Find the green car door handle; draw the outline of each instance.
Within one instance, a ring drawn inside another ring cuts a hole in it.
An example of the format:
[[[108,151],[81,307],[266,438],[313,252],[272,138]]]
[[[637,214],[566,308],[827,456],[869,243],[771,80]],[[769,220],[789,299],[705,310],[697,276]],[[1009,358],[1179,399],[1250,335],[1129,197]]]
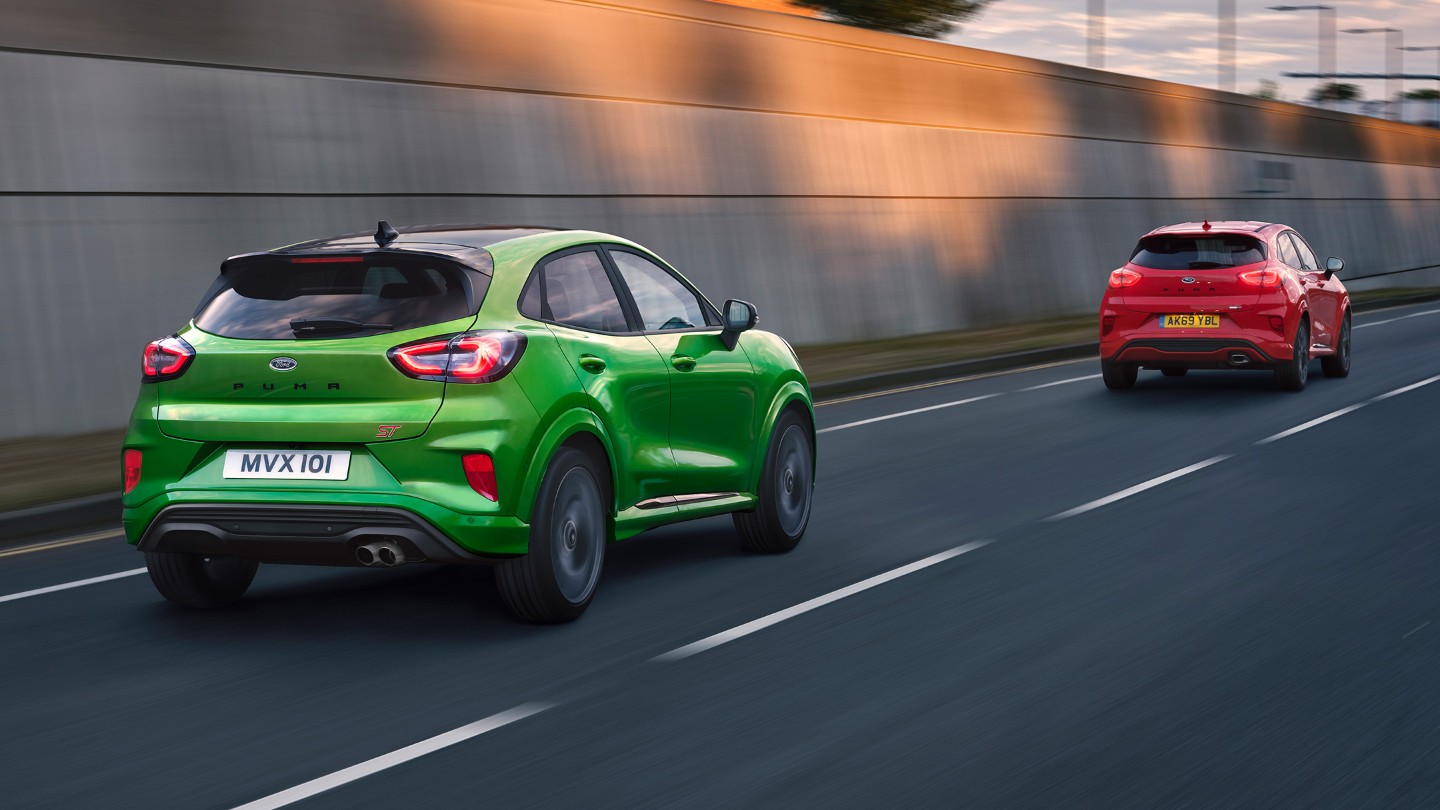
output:
[[[606,362],[602,359],[596,356],[588,354],[580,355],[579,362],[581,368],[591,373],[598,374],[604,371],[606,367]]]
[[[697,363],[696,359],[692,357],[684,355],[673,355],[671,361],[673,366],[678,370],[683,372],[687,372],[692,370],[696,367]]]

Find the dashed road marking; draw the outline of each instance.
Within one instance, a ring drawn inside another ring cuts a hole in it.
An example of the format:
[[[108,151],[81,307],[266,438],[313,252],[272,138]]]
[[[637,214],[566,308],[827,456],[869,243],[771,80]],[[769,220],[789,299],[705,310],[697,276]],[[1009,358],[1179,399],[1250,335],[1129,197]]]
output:
[[[847,429],[916,414],[963,405],[1000,396],[1002,395],[997,393],[978,396],[951,402],[904,411],[861,420],[821,429],[816,433],[825,433]]]
[[[146,573],[147,568],[139,568],[80,580],[31,590],[8,595],[0,596],[0,603],[12,601],[114,580]]]
[[[1046,518],[1047,521],[1056,521],[1085,513],[1121,500],[1218,463],[1231,457],[1227,455],[1219,455],[1127,488],[1113,494]]]
[[[658,656],[653,660],[659,662],[670,662],[684,659],[734,640],[744,637],[779,623],[837,601],[988,545],[992,541],[982,540],[958,546],[875,576],[694,642]]]
[[[557,704],[527,703],[430,738],[257,800],[239,806],[234,810],[273,810],[313,796],[481,735],[550,709]]]

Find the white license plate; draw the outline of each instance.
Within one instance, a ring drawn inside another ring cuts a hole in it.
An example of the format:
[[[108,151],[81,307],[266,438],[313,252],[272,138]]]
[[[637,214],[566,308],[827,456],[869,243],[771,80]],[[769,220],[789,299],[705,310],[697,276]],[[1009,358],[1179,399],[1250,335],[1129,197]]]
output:
[[[223,477],[229,479],[280,479],[345,480],[348,476],[350,451],[266,451],[233,449],[226,452]]]

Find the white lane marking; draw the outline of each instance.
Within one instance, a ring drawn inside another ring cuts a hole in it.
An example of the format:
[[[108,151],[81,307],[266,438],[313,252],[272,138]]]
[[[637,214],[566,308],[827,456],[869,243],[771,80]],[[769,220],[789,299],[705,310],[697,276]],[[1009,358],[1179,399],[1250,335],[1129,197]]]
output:
[[[1436,309],[1402,316],[1381,321],[1367,322],[1361,324],[1357,324],[1353,327],[1356,329],[1387,324],[1407,319],[1429,315],[1440,314],[1440,309]]]
[[[0,603],[12,601],[40,595],[138,575],[146,572],[147,568],[139,568],[71,582],[22,592],[0,596]]]
[[[1219,455],[1133,486],[1097,500],[1082,505],[1044,519],[1048,521],[1056,521],[1078,515],[1110,504],[1218,463],[1231,457],[1227,455]]]
[[[978,396],[956,401],[884,415],[876,417],[843,424],[818,430],[817,433],[826,433],[860,426],[926,412],[967,404],[1000,396],[1001,394],[996,393]]]
[[[0,551],[0,557],[5,557],[63,547],[123,536],[123,532],[119,529],[109,529],[70,537],[23,546],[13,549]]]
[[[880,397],[989,378],[1014,375],[1083,362],[1091,362],[1094,358],[1077,358],[1072,360],[1067,360],[1013,369],[981,373],[867,393],[823,400],[815,403],[815,408]]]
[[[1402,636],[1402,640],[1403,640],[1429,625],[1431,622],[1427,620],[1418,626],[1406,633]]]
[[[527,703],[394,751],[271,795],[239,806],[234,810],[271,810],[282,807],[470,739],[552,708],[557,704]]]
[[[1358,403],[1326,414],[1256,442],[1257,445],[1264,445],[1298,433],[1363,407],[1367,403]]]
[[[694,642],[651,659],[658,662],[678,661],[759,631],[786,620],[842,599],[988,545],[992,541],[982,540],[961,545],[875,576]]]
[[[1095,374],[1073,378],[1042,384],[1021,389],[1022,392],[1029,391],[1033,391],[1055,386],[1101,378],[1103,374]]]
[[[1408,392],[1435,382],[1440,381],[1440,375],[1437,375],[1375,397],[1372,401],[1379,401]]]

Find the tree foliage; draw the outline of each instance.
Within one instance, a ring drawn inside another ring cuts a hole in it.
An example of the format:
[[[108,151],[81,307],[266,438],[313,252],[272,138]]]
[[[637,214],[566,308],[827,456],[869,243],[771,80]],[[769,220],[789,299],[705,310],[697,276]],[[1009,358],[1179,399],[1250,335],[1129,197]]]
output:
[[[1440,99],[1440,90],[1432,88],[1425,88],[1412,91],[1409,91],[1404,94],[1404,98],[1415,100],[1433,100]]]
[[[1282,100],[1283,96],[1280,91],[1279,85],[1276,81],[1269,79],[1261,79],[1256,89],[1249,94],[1253,97],[1268,100]]]
[[[790,0],[791,4],[817,10],[826,16],[837,21],[871,29],[919,37],[934,38],[950,32],[955,24],[975,16],[994,0]]]
[[[1309,97],[1311,101],[1340,101],[1359,100],[1363,98],[1363,91],[1359,85],[1347,83],[1338,83],[1332,82],[1316,89],[1311,92]]]

